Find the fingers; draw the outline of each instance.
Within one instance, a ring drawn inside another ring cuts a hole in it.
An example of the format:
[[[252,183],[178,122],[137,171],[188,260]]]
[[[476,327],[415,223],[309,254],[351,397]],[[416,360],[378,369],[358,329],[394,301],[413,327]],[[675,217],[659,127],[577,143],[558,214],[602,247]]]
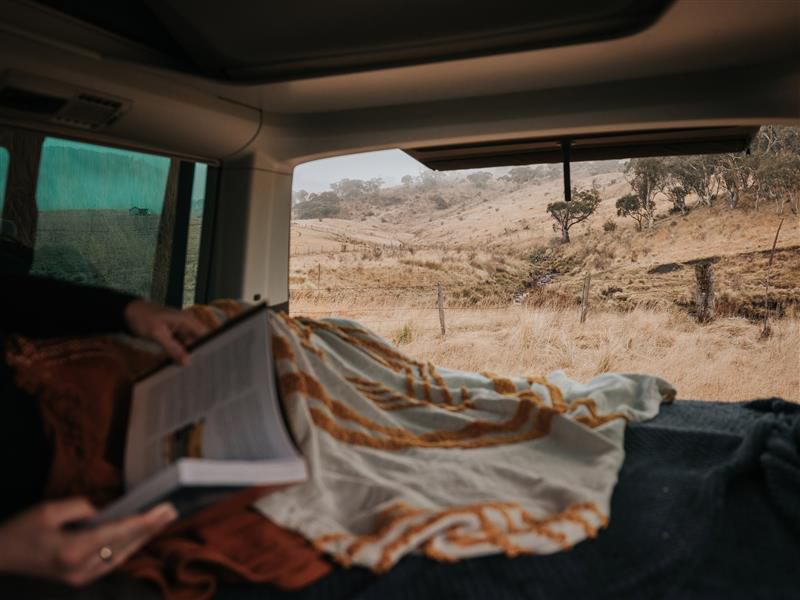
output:
[[[84,498],[74,498],[43,503],[0,524],[0,571],[4,571],[54,579],[76,586],[85,584],[105,574],[123,562],[168,524],[176,518],[176,511],[170,504],[162,504],[144,514],[118,520],[97,528],[75,531],[63,528],[65,524],[92,516],[96,511]],[[105,561],[100,550],[106,546],[112,551]]]
[[[96,509],[84,498],[69,498],[67,499],[53,501],[41,506],[42,517],[49,526],[60,527],[68,523],[88,519],[96,513]]]
[[[177,512],[171,504],[166,503],[156,507],[143,515],[131,518],[131,522],[124,524],[107,545],[113,550],[112,560],[107,563],[112,568],[124,562],[148,541],[162,530],[177,517]]]
[[[66,573],[65,580],[75,585],[80,585],[104,575],[123,563],[150,539],[176,518],[177,514],[173,506],[165,502],[144,514],[121,519],[90,531],[75,534],[71,542],[70,558],[67,564],[75,567]],[[110,560],[104,560],[99,551],[104,547],[109,547],[112,552]]]
[[[189,356],[183,345],[175,339],[172,331],[165,324],[161,324],[153,330],[152,339],[160,344],[169,356],[178,363],[185,366],[189,363]]]
[[[99,548],[105,545],[110,545],[115,552],[117,548],[125,547],[133,541],[144,535],[148,537],[154,534],[176,518],[177,513],[174,507],[168,503],[162,503],[145,513],[117,520],[85,533],[89,543]]]
[[[125,318],[131,332],[141,337],[157,342],[173,360],[183,365],[189,364],[189,356],[183,346],[208,333],[208,328],[191,313],[161,306],[155,303],[139,299],[129,303],[125,310]]]
[[[193,315],[187,312],[175,312],[170,315],[170,320],[176,332],[182,336],[185,340],[188,343],[209,333],[209,328]]]
[[[189,356],[185,349],[186,345],[208,333],[208,328],[190,313],[170,310],[163,312],[163,322],[169,330],[169,340],[164,337],[158,340],[170,356],[184,366],[189,363]],[[168,334],[162,333],[163,337]]]

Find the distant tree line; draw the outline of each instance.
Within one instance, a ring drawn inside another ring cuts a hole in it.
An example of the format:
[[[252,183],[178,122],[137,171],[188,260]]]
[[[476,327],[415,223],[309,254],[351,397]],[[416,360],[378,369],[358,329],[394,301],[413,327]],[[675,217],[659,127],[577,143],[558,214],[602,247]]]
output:
[[[317,193],[309,193],[304,190],[294,191],[292,199],[295,217],[301,219],[315,219],[341,217],[349,216],[344,204],[356,202],[369,203],[380,197],[380,193],[383,181],[380,177],[367,180],[344,178],[330,185],[330,190]]]
[[[656,199],[668,199],[675,213],[686,214],[690,209],[687,201],[693,197],[696,205],[713,206],[723,202],[731,208],[759,208],[765,203],[773,203],[777,211],[781,211],[788,202],[796,212],[800,207],[800,128],[765,126],[760,129],[747,153],[634,159],[629,161],[592,161],[573,164],[573,173],[578,176],[623,171],[631,189],[629,193],[616,200],[617,215],[634,219],[638,230],[652,228],[656,217]],[[428,202],[435,211],[452,207],[459,197],[464,198],[464,183],[474,189],[476,196],[486,189],[519,189],[534,182],[562,177],[562,165],[544,164],[497,169],[447,173],[425,169],[417,175],[404,175],[397,187],[385,187],[381,177],[366,180],[345,178],[330,185],[330,190],[311,194],[303,190],[294,191],[292,199],[294,216],[299,219],[346,218],[373,214],[372,210],[411,200]],[[574,190],[572,203],[556,202],[548,204],[547,209],[562,240],[568,243],[570,228],[593,214],[600,202],[599,190],[593,188],[586,190]]]
[[[399,188],[384,187],[384,181],[380,178],[365,180],[345,178],[330,185],[330,190],[311,194],[305,190],[294,190],[292,197],[294,217],[300,219],[339,218],[352,218],[353,207],[360,207],[360,214],[369,214],[369,207],[383,207],[409,200],[412,196],[416,199],[425,198],[435,210],[444,210],[452,205],[443,192],[466,182],[477,191],[487,190],[495,181],[502,186],[520,187],[534,181],[560,176],[560,165],[537,165],[533,166],[518,166],[507,169],[443,172],[425,169],[416,176],[409,174],[402,176]]]
[[[655,217],[655,197],[660,195],[672,202],[672,211],[685,215],[689,209],[686,202],[688,196],[694,195],[699,206],[712,206],[724,201],[729,209],[748,208],[758,210],[764,202],[772,203],[777,213],[783,212],[787,203],[795,213],[800,209],[800,129],[787,127],[765,126],[760,129],[748,152],[697,156],[684,156],[665,158],[642,158],[629,161],[625,170],[627,180],[631,186],[631,193],[616,200],[617,215],[633,218],[639,230],[652,228]]]
[[[656,157],[639,158],[628,161],[624,168],[625,178],[632,189],[629,193],[617,199],[615,206],[617,215],[633,219],[639,231],[652,228],[656,218],[656,199],[660,197],[669,200],[672,205],[671,211],[685,215],[689,210],[687,198],[694,195],[697,205],[711,207],[723,202],[731,209],[751,208],[757,210],[766,202],[773,203],[776,212],[783,212],[787,203],[795,213],[800,212],[800,128],[765,126],[760,129],[747,152],[698,156]],[[588,190],[573,190],[571,202],[556,202],[548,204],[547,211],[554,220],[554,229],[561,232],[561,242],[569,242],[569,228],[587,219],[599,207],[600,199],[596,189]]]

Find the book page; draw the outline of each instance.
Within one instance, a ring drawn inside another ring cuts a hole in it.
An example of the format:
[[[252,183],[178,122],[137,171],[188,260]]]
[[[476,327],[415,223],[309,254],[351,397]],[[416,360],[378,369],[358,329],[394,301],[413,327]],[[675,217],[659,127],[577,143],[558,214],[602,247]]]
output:
[[[217,334],[191,352],[191,364],[185,367],[170,365],[134,385],[126,451],[125,477],[127,486],[131,487],[182,457],[224,460],[257,460],[286,458],[299,456],[287,433],[278,402],[269,337],[266,307],[262,308]]]

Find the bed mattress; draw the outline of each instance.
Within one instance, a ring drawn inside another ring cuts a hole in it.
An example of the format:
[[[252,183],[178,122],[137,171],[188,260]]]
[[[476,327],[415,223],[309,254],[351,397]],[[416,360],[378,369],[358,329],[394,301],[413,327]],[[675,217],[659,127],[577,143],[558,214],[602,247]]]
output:
[[[579,543],[571,550],[551,555],[507,557],[500,554],[445,564],[420,556],[406,556],[389,572],[378,576],[363,567],[337,568],[328,576],[303,590],[291,592],[250,584],[222,585],[216,597],[227,599],[270,598],[300,600],[482,599],[595,598],[800,598],[800,407],[775,398],[742,403],[679,401],[662,407],[657,418],[628,426],[625,436],[626,457],[612,498],[610,526],[593,539]]]

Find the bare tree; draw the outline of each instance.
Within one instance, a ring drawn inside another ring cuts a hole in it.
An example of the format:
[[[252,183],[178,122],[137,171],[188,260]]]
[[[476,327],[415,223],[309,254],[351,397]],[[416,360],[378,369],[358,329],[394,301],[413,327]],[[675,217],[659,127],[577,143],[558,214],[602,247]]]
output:
[[[345,178],[330,184],[330,190],[341,199],[348,200],[354,200],[363,196],[364,192],[364,180]]]
[[[685,188],[680,185],[673,185],[664,188],[663,192],[672,203],[673,205],[673,210],[680,211],[681,215],[686,215],[686,198],[689,192]]]
[[[426,170],[421,172],[418,178],[420,188],[424,191],[429,191],[437,188],[444,183],[446,177],[445,173],[431,170]]]
[[[478,171],[480,172],[472,173],[467,175],[466,179],[476,187],[480,189],[485,189],[488,183],[492,178],[492,173],[484,171]]]
[[[643,205],[641,200],[637,194],[628,194],[616,200],[616,205],[617,215],[631,217],[636,223],[637,231],[642,231],[643,223],[647,218],[647,211]]]
[[[308,197],[308,192],[303,189],[293,191],[292,196],[292,204],[295,205],[305,201]]]
[[[669,174],[665,162],[659,158],[640,158],[631,160],[626,167],[626,179],[631,186],[634,194],[638,198],[637,211],[644,216],[644,220],[647,224],[648,229],[652,228],[655,216],[655,195],[663,191],[668,182]]]
[[[561,201],[548,204],[547,211],[555,221],[553,230],[560,231],[562,243],[570,243],[569,230],[572,226],[589,218],[595,211],[601,200],[597,187],[582,190],[572,189],[572,198],[570,202]]]
[[[689,156],[675,158],[670,163],[669,171],[672,178],[682,187],[689,192],[694,192],[701,205],[711,206],[718,195],[721,180],[718,176],[718,162],[714,156]]]
[[[717,163],[720,180],[728,195],[728,202],[731,209],[737,208],[742,197],[751,193],[756,185],[757,178],[758,158],[752,154],[739,153],[737,154],[723,154],[718,157]]]
[[[296,205],[293,210],[293,214],[294,218],[303,219],[330,218],[344,215],[341,204],[341,199],[334,191],[325,191],[320,193],[311,193],[306,200]]]
[[[502,177],[502,179],[510,182],[516,185],[521,186],[537,178],[538,171],[540,169],[528,166],[516,166],[511,168],[507,174]]]
[[[765,198],[774,201],[777,214],[782,214],[786,203],[789,203],[794,212],[798,212],[800,201],[800,155],[793,156],[787,153],[777,156],[762,167],[761,172],[763,194]]]
[[[781,214],[787,201],[795,212],[800,211],[800,129],[789,127],[766,126],[761,128],[754,143],[753,154],[757,157],[756,184],[756,205],[761,198],[775,202],[776,211]]]

